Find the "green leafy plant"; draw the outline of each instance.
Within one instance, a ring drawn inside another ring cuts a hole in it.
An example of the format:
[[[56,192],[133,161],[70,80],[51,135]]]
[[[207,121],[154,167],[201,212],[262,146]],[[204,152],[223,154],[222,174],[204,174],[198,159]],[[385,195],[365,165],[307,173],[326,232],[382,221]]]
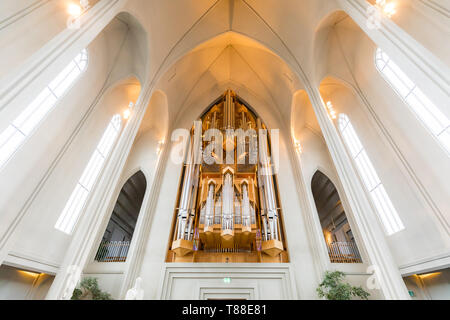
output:
[[[361,287],[356,287],[349,284],[343,282],[345,275],[343,272],[337,271],[332,272],[328,271],[325,274],[324,280],[322,282],[316,290],[320,298],[325,298],[328,300],[350,300],[354,297],[358,297],[366,301],[370,295],[370,294]]]
[[[88,278],[83,279],[80,283],[78,288],[75,289],[73,293],[72,300],[113,300],[110,294],[102,291],[99,287],[97,278]]]

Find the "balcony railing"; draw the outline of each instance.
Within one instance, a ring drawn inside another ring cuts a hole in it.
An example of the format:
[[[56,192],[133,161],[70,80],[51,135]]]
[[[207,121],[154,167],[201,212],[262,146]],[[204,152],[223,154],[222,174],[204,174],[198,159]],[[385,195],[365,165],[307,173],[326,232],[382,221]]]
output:
[[[95,260],[99,262],[125,262],[126,260],[130,244],[130,241],[103,241],[100,245],[96,255]]]
[[[363,263],[358,249],[356,243],[352,241],[353,242],[335,242],[327,244],[329,256],[332,263]]]

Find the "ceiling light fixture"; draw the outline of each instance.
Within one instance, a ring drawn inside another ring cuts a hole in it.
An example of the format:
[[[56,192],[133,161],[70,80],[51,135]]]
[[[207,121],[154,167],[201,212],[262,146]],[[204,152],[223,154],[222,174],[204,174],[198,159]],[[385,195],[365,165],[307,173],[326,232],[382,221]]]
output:
[[[127,120],[128,119],[130,118],[132,109],[133,109],[134,105],[134,103],[132,102],[130,102],[127,109],[123,112],[123,118]]]
[[[81,5],[80,7],[79,5],[72,3],[71,2],[68,6],[67,12],[73,17],[77,17],[81,15],[82,11]]]
[[[85,10],[89,9],[90,6],[89,1],[90,0],[80,0],[80,4],[83,9]]]
[[[84,12],[90,8],[89,1],[90,0],[80,0],[78,4],[73,3],[69,3],[67,8],[67,12],[69,16],[66,23],[68,28],[71,29],[80,29],[81,27],[81,22],[79,18]]]
[[[296,140],[295,139],[294,145],[295,143],[295,148],[298,154],[301,154],[303,151],[303,149],[300,142]]]
[[[328,101],[326,104],[328,111],[328,113],[331,119],[333,119],[333,120],[337,118],[337,115],[335,109],[334,111],[334,107],[331,101]]]
[[[386,17],[391,18],[396,12],[396,5],[394,2],[385,0],[376,0],[376,2],[375,7],[379,9]]]
[[[369,29],[381,29],[381,23],[383,16],[387,18],[391,18],[397,11],[395,2],[387,0],[376,0],[374,4],[368,6],[366,12],[368,16],[366,24]]]
[[[159,156],[161,153],[165,142],[166,141],[162,140],[158,142],[158,146],[156,152]]]

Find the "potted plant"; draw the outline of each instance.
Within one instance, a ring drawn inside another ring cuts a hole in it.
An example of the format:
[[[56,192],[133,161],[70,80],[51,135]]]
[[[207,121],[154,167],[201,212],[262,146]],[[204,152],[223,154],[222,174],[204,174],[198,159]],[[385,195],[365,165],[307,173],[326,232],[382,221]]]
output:
[[[102,291],[99,287],[98,283],[97,278],[93,278],[87,277],[80,282],[79,287],[75,289],[73,293],[72,300],[113,300],[110,294]]]
[[[358,297],[364,300],[368,300],[370,294],[361,287],[352,286],[348,283],[343,282],[345,275],[343,272],[337,271],[332,272],[328,271],[325,274],[324,280],[322,282],[316,290],[320,298],[324,298],[328,300],[350,300],[354,297]]]

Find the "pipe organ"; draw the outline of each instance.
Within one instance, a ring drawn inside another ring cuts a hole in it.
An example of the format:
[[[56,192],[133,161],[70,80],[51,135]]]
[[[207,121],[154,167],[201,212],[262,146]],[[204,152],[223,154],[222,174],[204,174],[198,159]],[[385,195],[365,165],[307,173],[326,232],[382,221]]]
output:
[[[186,160],[183,167],[174,220],[170,248],[167,255],[167,262],[288,262],[276,177],[271,159],[271,145],[270,136],[260,118],[232,91],[228,90],[194,124],[188,145]]]

